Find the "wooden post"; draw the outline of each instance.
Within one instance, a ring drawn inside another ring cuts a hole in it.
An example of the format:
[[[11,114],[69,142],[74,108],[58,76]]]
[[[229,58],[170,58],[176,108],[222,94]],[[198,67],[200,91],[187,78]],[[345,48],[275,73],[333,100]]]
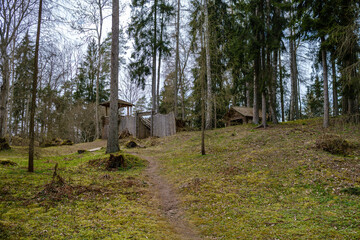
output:
[[[151,138],[153,136],[153,132],[154,120],[153,115],[154,117],[154,110],[152,110],[151,113],[151,119],[150,134]]]
[[[129,116],[129,106],[127,106],[127,116]]]
[[[105,116],[108,116],[108,107],[106,105],[105,109],[105,113],[106,111]]]
[[[139,115],[137,110],[135,113],[135,134],[136,138],[139,138]]]

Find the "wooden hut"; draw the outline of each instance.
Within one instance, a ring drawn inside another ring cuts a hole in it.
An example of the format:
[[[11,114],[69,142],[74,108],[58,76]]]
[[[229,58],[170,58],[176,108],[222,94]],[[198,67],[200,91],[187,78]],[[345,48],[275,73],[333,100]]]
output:
[[[251,123],[253,119],[253,108],[244,107],[232,106],[229,110],[224,116],[223,118],[225,121],[226,126],[236,125],[241,124],[247,123]],[[259,119],[263,118],[262,117],[262,113],[263,112],[259,111]]]
[[[110,101],[108,101],[100,104],[100,106],[104,106],[105,108],[105,116],[104,116],[101,118],[102,122],[102,130],[101,135],[102,139],[107,139],[108,135],[109,121],[109,115]],[[128,102],[122,100],[118,100],[118,109],[123,108],[127,108],[127,116],[131,115],[130,114],[130,107],[131,109],[134,105]],[[120,115],[119,118],[120,120]]]

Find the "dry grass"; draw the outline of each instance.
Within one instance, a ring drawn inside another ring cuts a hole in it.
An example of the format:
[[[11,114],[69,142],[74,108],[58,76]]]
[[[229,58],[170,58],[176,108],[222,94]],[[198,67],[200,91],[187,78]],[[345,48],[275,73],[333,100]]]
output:
[[[153,156],[161,160],[163,173],[179,190],[190,221],[196,225],[206,239],[360,239],[360,212],[359,197],[356,193],[360,186],[359,142],[360,130],[359,125],[343,125],[324,130],[320,119],[312,119],[285,123],[265,129],[256,129],[251,125],[237,126],[209,131],[206,132],[206,156],[200,155],[200,132],[185,132],[160,140],[166,144],[160,144],[144,149],[136,149],[140,154]],[[346,155],[335,155],[317,148],[316,141],[326,134],[339,136],[355,147]]]

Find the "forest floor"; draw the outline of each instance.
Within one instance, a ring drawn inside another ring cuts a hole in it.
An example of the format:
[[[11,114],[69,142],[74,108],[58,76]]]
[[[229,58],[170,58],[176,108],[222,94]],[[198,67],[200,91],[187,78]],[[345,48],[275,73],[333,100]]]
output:
[[[37,149],[37,159],[35,163],[35,173],[26,172],[27,161],[25,148],[16,147],[9,151],[0,152],[0,160],[12,160],[16,165],[0,166],[0,239],[184,239],[360,239],[360,126],[345,123],[340,119],[332,120],[332,127],[325,131],[321,127],[321,118],[284,123],[264,129],[254,129],[253,124],[217,129],[206,132],[206,155],[200,155],[200,132],[182,132],[170,137],[134,140],[146,148],[125,149],[128,166],[117,171],[107,171],[102,164],[107,157],[103,150],[81,154],[74,153],[80,149],[89,149],[106,145],[105,141],[67,147],[56,147]],[[52,184],[55,163],[59,164],[58,172],[65,184]],[[333,147],[326,144],[329,134],[340,137]],[[346,152],[328,153],[329,148]],[[344,149],[338,147],[345,143],[341,139],[347,140]]]

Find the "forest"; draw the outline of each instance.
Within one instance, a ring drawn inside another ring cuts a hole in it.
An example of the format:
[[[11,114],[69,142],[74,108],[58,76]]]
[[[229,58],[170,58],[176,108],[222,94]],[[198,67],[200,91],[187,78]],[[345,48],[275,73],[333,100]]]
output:
[[[138,1],[121,3],[120,16],[127,16],[121,23],[119,37],[119,98],[136,105],[134,110],[150,110],[163,113],[174,112],[177,118],[187,122],[191,128],[201,128],[201,101],[206,102],[204,107],[206,130],[223,126],[222,118],[230,106],[245,106],[263,110],[263,114],[268,114],[273,123],[323,116],[325,128],[329,125],[329,116],[348,115],[356,116],[359,112],[359,3],[355,1],[260,1]],[[86,142],[99,138],[99,120],[102,111],[98,104],[110,98],[110,80],[111,30],[108,26],[111,16],[111,0],[98,1],[85,0],[72,2],[44,1],[39,50],[38,78],[35,117],[35,138],[40,143],[56,137],[69,139],[74,142]],[[38,2],[16,0],[3,2],[1,20],[1,87],[0,136],[28,138],[34,68],[36,27]],[[259,120],[255,113],[253,122],[258,124]]]
[[[359,239],[360,151],[360,2],[356,0],[67,0],[2,0],[0,7],[0,239],[7,239],[324,239]],[[170,137],[138,139],[134,136],[119,137],[119,115],[126,115],[126,111],[117,109],[119,99],[133,105],[130,115],[141,112],[156,114],[174,113],[178,133]],[[247,124],[229,126],[225,118],[233,106],[250,108],[251,121]],[[107,139],[102,139],[102,120],[106,109],[99,104],[109,101],[109,129]]]

